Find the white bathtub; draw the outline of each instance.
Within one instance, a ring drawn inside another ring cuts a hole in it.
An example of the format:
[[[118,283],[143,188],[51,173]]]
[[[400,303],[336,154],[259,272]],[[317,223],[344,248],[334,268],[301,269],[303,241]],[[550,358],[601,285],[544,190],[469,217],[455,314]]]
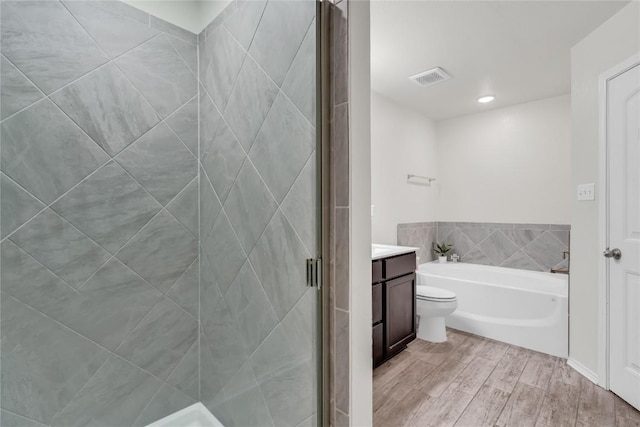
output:
[[[445,319],[449,327],[545,353],[565,358],[568,356],[568,275],[462,263],[427,263],[420,265],[417,274],[417,284],[443,288],[455,292],[458,300],[458,309]]]

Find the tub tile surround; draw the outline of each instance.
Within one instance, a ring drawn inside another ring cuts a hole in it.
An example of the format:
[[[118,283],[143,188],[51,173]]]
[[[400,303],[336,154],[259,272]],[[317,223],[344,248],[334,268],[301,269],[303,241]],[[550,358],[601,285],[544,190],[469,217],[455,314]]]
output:
[[[2,41],[2,150],[0,154],[2,219],[1,253],[2,425],[136,425],[159,418],[199,400],[198,319],[197,137],[185,128],[198,121],[196,76],[185,62],[189,55],[183,41],[196,53],[196,34],[181,40],[171,26],[149,25],[149,15],[118,2],[2,1]]]
[[[315,4],[311,2],[281,1],[231,3],[199,36],[200,60],[200,257],[201,261],[200,318],[201,401],[225,426],[297,425],[316,415],[316,343],[319,338],[315,334],[317,289],[306,287],[304,259],[316,256],[316,211],[306,206],[315,184],[315,126],[296,103],[315,98],[315,71],[304,77],[307,68],[293,65],[314,63],[315,49],[302,49],[303,41],[310,37],[315,44]],[[304,88],[286,83],[306,80],[310,83]],[[294,25],[282,25],[283,20]]]
[[[421,262],[428,262],[437,259],[431,249],[436,241],[454,245],[453,252],[459,255],[462,262],[548,272],[553,268],[567,268],[568,260],[564,259],[564,252],[569,250],[570,225],[551,224],[476,223],[472,222],[425,222],[423,223],[398,224],[398,245],[420,247],[419,255]]]

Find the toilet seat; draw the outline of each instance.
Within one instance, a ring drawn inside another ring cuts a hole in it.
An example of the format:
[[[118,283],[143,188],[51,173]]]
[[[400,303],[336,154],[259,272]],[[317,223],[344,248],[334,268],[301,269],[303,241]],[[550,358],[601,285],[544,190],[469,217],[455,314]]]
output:
[[[421,285],[416,285],[416,298],[419,300],[439,302],[448,302],[457,300],[455,293],[444,289],[429,286]]]

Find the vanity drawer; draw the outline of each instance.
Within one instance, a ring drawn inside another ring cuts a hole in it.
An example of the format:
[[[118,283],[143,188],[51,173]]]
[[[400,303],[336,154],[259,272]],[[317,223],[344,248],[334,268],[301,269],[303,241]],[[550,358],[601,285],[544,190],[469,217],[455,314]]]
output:
[[[383,299],[382,294],[383,288],[382,290],[383,284],[372,285],[372,323],[375,324],[382,321],[383,311]]]
[[[401,255],[396,257],[384,259],[384,276],[386,280],[390,279],[414,272],[416,268],[416,253],[411,253],[409,254]]]
[[[377,260],[372,262],[372,283],[374,284],[382,281],[383,277],[382,270],[382,260]]]

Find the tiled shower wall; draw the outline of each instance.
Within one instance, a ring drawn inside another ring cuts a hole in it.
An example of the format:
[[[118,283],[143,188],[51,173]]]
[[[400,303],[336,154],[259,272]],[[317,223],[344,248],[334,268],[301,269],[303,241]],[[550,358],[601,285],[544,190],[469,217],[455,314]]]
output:
[[[434,242],[451,244],[454,246],[451,253],[458,253],[462,262],[548,272],[553,268],[563,268],[568,266],[568,258],[565,253],[569,250],[570,225],[543,224],[472,223],[468,222],[425,222],[425,223],[398,224],[398,244],[419,247],[420,262],[434,261],[435,256],[431,250]]]
[[[317,340],[316,331],[318,290],[305,284],[305,259],[317,257],[316,144],[316,34],[314,1],[271,1],[232,2],[200,35],[200,133],[201,339],[201,401],[227,426],[282,426],[315,425],[317,402]]]
[[[2,425],[47,425],[60,426],[103,425],[120,426],[143,425],[199,400],[198,369],[198,289],[197,36],[117,2],[2,1],[1,80],[1,253]]]

